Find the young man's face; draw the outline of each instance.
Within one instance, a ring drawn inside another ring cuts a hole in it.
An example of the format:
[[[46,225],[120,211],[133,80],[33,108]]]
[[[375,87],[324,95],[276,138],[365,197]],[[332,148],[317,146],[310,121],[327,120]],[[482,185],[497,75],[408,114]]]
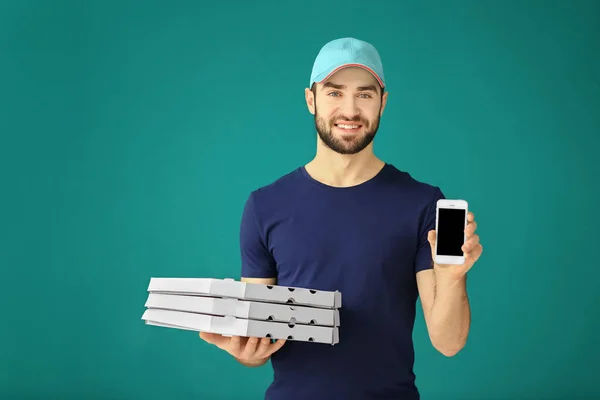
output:
[[[365,69],[354,67],[341,69],[326,81],[317,85],[314,93],[310,90],[306,89],[306,98],[309,109],[315,116],[315,125],[321,140],[331,149],[341,154],[356,154],[372,143],[378,129],[380,118],[383,112],[387,98],[387,91],[382,97],[381,93],[382,89],[374,76]]]

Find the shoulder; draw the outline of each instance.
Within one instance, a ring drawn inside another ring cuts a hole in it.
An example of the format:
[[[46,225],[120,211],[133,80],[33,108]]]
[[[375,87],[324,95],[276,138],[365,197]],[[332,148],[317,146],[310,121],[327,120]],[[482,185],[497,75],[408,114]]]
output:
[[[299,167],[251,191],[249,195],[248,201],[257,213],[274,208],[279,204],[287,202],[291,199],[297,198],[302,191],[305,183],[303,175],[302,169]]]
[[[444,194],[439,186],[417,179],[408,172],[400,170],[392,164],[387,164],[384,176],[382,180],[391,190],[396,191],[405,198],[409,199],[412,203],[427,206],[431,206],[432,202],[434,207],[438,199],[444,198]]]
[[[419,235],[423,241],[427,240],[427,232],[434,227],[435,221],[437,201],[445,197],[440,187],[436,185],[417,179],[407,172],[401,171],[394,166],[390,166],[387,179],[392,187],[397,189],[391,191],[395,193],[395,203],[402,205],[396,208],[396,213],[402,216],[406,220],[414,224],[415,230]]]
[[[274,195],[286,192],[296,187],[303,179],[303,174],[302,169],[303,168],[299,167],[285,174],[266,184],[255,189],[253,193],[257,193],[257,195],[264,196]]]

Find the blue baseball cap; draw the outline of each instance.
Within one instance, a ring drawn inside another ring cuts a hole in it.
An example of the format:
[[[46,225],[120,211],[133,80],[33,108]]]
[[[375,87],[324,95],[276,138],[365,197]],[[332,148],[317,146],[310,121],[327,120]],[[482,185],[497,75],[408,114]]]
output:
[[[342,68],[349,67],[360,67],[370,72],[378,81],[381,87],[385,88],[385,81],[382,63],[378,52],[373,45],[364,41],[355,38],[348,37],[333,40],[323,46],[315,59],[310,80],[309,87],[311,87],[315,82],[319,83],[327,79]]]

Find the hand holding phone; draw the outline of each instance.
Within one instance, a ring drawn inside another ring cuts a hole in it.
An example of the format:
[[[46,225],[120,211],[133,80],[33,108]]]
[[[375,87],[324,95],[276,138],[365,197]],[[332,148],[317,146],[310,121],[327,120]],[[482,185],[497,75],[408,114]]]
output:
[[[465,230],[467,226],[468,203],[464,200],[441,199],[437,201],[436,214],[436,237],[434,253],[434,262],[438,264],[445,264],[462,265],[466,261],[462,247],[466,240],[466,235]]]

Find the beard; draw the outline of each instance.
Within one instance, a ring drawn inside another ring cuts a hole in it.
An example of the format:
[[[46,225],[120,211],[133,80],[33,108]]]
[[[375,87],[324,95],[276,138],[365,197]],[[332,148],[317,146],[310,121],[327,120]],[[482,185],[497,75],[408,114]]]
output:
[[[379,115],[373,122],[362,119],[360,116],[349,119],[347,118],[333,117],[328,121],[318,115],[318,111],[315,111],[315,126],[320,138],[326,146],[337,153],[346,155],[357,154],[366,148],[374,139],[378,130],[380,119]],[[346,121],[350,123],[356,122],[362,125],[361,129],[365,130],[362,136],[353,135],[346,138],[334,136],[333,129],[335,125],[334,121]]]

